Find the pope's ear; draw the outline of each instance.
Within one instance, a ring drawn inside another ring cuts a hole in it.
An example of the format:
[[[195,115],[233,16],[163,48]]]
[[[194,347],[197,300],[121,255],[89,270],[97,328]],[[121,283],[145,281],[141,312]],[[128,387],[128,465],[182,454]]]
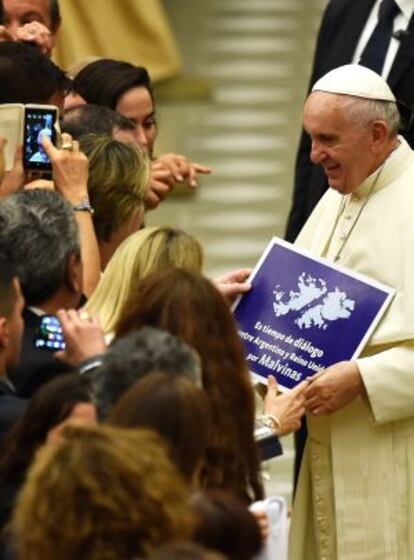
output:
[[[372,141],[374,147],[382,147],[382,146],[389,136],[389,129],[387,123],[382,120],[378,119],[372,122]]]
[[[9,331],[8,327],[7,320],[5,317],[0,317],[0,350],[5,348],[8,346],[9,342]]]

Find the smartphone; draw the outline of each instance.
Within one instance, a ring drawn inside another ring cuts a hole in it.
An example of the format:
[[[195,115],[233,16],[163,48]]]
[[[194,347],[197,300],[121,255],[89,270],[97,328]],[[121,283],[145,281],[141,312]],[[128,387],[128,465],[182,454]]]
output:
[[[60,322],[54,315],[45,315],[41,317],[41,320],[35,336],[34,344],[35,348],[41,348],[53,351],[64,350],[65,348],[65,343]]]
[[[54,145],[56,142],[56,130],[55,125],[58,118],[58,111],[57,107],[49,105],[25,105],[24,130],[24,138],[23,142],[24,148],[23,160],[24,168],[28,170],[46,171],[50,172],[52,168],[50,160],[45,151],[42,144],[42,136],[47,135]]]

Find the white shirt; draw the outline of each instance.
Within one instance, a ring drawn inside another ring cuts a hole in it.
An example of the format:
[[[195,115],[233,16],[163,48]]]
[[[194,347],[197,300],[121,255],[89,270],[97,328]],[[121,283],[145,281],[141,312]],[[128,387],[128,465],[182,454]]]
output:
[[[358,63],[365,48],[374,30],[378,20],[378,13],[381,0],[377,0],[374,4],[360,37],[356,48],[352,62]],[[401,10],[394,20],[393,32],[401,30],[406,30],[414,11],[414,0],[394,0]],[[392,36],[386,56],[382,72],[382,78],[387,79],[401,42]]]

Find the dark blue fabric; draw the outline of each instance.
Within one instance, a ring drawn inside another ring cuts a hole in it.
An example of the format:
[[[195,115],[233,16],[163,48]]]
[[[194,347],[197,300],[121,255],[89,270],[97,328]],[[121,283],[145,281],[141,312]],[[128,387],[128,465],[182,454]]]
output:
[[[400,10],[394,0],[382,0],[379,10],[378,21],[376,26],[361,56],[359,64],[371,69],[381,75],[386,55],[392,35],[394,19]]]

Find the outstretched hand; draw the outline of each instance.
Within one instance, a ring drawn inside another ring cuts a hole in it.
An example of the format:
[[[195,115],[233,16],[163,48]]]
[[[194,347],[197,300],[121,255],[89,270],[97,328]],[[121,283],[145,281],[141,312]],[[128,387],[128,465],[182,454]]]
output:
[[[172,153],[162,155],[152,162],[149,185],[147,196],[146,205],[148,209],[154,209],[167,197],[177,184],[181,184],[187,182],[189,186],[195,188],[197,185],[197,180],[198,174],[211,174],[212,168],[190,161],[184,156]]]
[[[278,394],[278,384],[275,377],[270,375],[268,378],[268,384],[267,393],[264,400],[264,412],[277,418],[280,424],[278,431],[278,435],[285,435],[300,428],[300,421],[305,412],[305,391],[309,384],[307,380],[303,381],[290,391],[285,393]]]
[[[213,282],[216,287],[227,300],[231,303],[239,296],[251,290],[251,284],[247,281],[252,272],[252,269],[246,268],[241,268],[233,271],[213,280]]]

